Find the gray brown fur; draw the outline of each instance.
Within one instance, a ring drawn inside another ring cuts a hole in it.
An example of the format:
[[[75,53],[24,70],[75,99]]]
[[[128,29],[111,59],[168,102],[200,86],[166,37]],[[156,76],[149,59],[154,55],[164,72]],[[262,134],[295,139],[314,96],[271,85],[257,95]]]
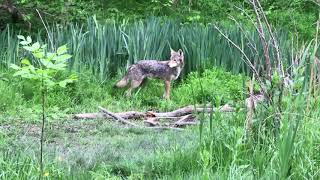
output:
[[[116,83],[115,87],[125,87],[131,82],[130,86],[126,93],[127,97],[131,95],[131,91],[136,88],[139,87],[145,78],[154,78],[164,80],[165,90],[163,97],[168,99],[170,95],[170,83],[172,80],[176,80],[179,76],[183,68],[184,64],[184,58],[183,53],[181,49],[176,52],[171,49],[171,56],[169,61],[146,60],[142,60],[130,66],[129,67],[126,74],[120,81]]]

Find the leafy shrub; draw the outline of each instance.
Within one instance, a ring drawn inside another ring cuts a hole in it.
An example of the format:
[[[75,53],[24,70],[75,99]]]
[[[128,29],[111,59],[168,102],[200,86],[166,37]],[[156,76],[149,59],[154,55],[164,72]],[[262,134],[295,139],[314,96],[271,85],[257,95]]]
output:
[[[205,101],[215,101],[213,102],[221,101],[218,103],[226,103],[231,101],[234,102],[241,100],[243,92],[243,85],[244,77],[240,75],[234,75],[229,72],[225,72],[224,70],[216,68],[208,69],[203,72],[204,73],[193,72],[189,74],[183,84],[177,88],[174,92],[174,100],[183,104],[189,104],[193,102],[199,103]]]
[[[18,89],[8,82],[0,80],[0,113],[3,112],[11,110],[13,110],[20,105],[24,104],[23,100],[22,95],[23,94],[19,93]]]

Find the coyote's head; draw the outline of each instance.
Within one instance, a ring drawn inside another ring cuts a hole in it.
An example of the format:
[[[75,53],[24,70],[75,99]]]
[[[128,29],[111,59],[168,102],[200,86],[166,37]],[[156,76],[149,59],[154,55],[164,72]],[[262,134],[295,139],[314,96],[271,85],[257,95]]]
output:
[[[181,49],[180,48],[177,52],[171,49],[171,55],[170,60],[168,64],[170,68],[178,67],[182,67],[184,63],[184,55]]]

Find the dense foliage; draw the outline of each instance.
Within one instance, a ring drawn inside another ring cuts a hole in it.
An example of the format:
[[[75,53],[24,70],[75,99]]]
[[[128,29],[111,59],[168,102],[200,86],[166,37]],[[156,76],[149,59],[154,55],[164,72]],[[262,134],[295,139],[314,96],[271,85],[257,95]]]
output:
[[[193,22],[203,23],[220,22],[230,24],[231,20],[226,17],[231,16],[236,17],[245,23],[249,22],[248,18],[244,16],[244,13],[237,8],[242,9],[251,16],[253,15],[250,5],[244,1],[238,0],[227,1],[223,0],[154,0],[150,1],[132,0],[114,0],[106,1],[100,0],[96,1],[90,0],[50,1],[44,0],[13,0],[21,14],[20,22],[19,26],[32,27],[36,29],[42,26],[38,15],[35,9],[38,9],[48,22],[59,22],[65,24],[71,22],[82,22],[86,20],[88,16],[96,15],[98,20],[103,22],[107,19],[128,20],[132,20],[143,19],[151,15],[161,17],[179,19],[184,23]],[[315,33],[314,24],[317,20],[319,7],[315,1],[303,0],[296,0],[292,1],[282,0],[265,0],[261,2],[271,23],[275,26],[288,29],[293,33],[298,32],[305,38],[310,38]],[[10,15],[8,12],[0,8],[0,23],[3,27],[6,23],[11,22]]]

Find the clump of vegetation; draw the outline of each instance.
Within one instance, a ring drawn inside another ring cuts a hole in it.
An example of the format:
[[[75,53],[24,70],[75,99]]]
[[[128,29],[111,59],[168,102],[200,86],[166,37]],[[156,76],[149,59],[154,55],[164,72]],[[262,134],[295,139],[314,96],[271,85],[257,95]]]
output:
[[[25,102],[23,98],[23,95],[19,92],[19,88],[12,83],[5,81],[0,80],[0,93],[1,91],[0,98],[0,112],[15,112],[17,107],[22,105],[26,103]]]
[[[222,104],[230,102],[236,102],[243,99],[244,88],[243,86],[245,77],[241,75],[235,75],[229,72],[227,72],[222,69],[214,68],[210,69],[206,69],[203,73],[195,72],[190,73],[180,86],[174,91],[174,97],[173,95],[175,101],[179,101],[183,104],[191,104],[194,102],[198,103],[203,102],[211,102],[222,103]]]

